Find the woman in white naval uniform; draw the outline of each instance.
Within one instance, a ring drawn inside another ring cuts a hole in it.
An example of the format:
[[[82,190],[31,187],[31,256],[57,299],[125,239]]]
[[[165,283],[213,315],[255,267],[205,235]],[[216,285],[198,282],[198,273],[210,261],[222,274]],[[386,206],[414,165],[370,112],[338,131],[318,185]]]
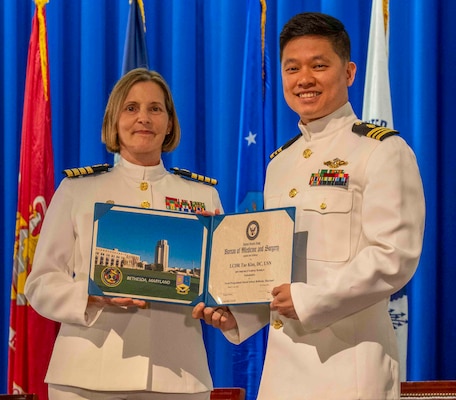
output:
[[[293,281],[273,288],[270,308],[243,307],[218,310],[195,308],[194,315],[224,330],[230,342],[240,343],[270,321],[267,351],[257,400],[376,400],[399,399],[399,365],[396,340],[388,310],[388,301],[391,295],[406,284],[416,269],[421,251],[424,226],[424,198],[421,180],[414,153],[395,132],[359,123],[348,100],[348,88],[354,80],[356,67],[350,60],[350,47],[348,35],[340,21],[320,13],[303,13],[292,18],[284,27],[280,39],[283,88],[286,102],[300,117],[299,127],[301,134],[278,151],[268,167],[264,192],[266,208],[296,206],[296,215]]]
[[[61,328],[56,341],[46,377],[49,388],[50,399],[180,399],[205,400],[209,398],[212,385],[200,323],[191,317],[191,307],[171,304],[153,303],[130,299],[88,296],[88,277],[90,260],[94,202],[104,202],[166,210],[167,198],[196,202],[208,211],[222,210],[219,195],[212,186],[183,178],[165,171],[160,153],[174,150],[180,141],[180,129],[171,93],[165,81],[158,73],[140,68],[129,72],[115,85],[108,102],[103,123],[102,138],[109,152],[120,152],[120,161],[108,172],[63,180],[56,192],[48,209],[35,255],[32,270],[26,282],[25,293],[32,307],[46,318],[61,322]]]

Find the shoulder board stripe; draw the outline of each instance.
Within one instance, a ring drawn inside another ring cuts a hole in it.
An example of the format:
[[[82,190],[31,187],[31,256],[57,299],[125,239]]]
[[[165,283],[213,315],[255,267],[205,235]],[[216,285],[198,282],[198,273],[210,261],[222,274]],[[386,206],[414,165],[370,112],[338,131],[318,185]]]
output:
[[[71,178],[99,173],[103,172],[107,172],[112,166],[110,164],[104,163],[106,164],[98,164],[96,165],[83,167],[68,169],[63,170],[62,172],[66,177]]]
[[[398,130],[392,130],[394,129],[384,127],[369,123],[361,122],[357,122],[353,124],[352,131],[355,133],[369,137],[381,141],[388,137],[399,134]]]
[[[276,150],[269,156],[270,160],[271,160],[280,153],[284,150],[289,147],[302,136],[302,133],[300,133],[287,142],[282,146],[278,149]]]
[[[176,175],[182,176],[182,177],[193,180],[198,181],[214,186],[218,183],[217,179],[208,177],[206,176],[197,174],[189,171],[185,169],[181,169],[176,167],[173,167],[169,170],[172,172]]]

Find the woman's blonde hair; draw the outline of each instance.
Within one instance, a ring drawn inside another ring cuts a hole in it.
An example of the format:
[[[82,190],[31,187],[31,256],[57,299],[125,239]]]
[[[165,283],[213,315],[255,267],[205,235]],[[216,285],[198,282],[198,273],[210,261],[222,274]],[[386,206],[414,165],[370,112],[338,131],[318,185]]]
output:
[[[171,91],[168,85],[164,79],[159,73],[142,68],[137,68],[126,73],[115,85],[110,95],[105,111],[102,128],[102,142],[106,144],[107,151],[115,153],[120,151],[120,145],[118,135],[118,122],[120,113],[125,100],[130,90],[136,83],[143,82],[153,82],[159,85],[163,91],[164,95],[166,109],[169,117],[172,122],[172,127],[170,133],[166,135],[162,147],[162,152],[170,152],[177,148],[180,140],[180,127]]]

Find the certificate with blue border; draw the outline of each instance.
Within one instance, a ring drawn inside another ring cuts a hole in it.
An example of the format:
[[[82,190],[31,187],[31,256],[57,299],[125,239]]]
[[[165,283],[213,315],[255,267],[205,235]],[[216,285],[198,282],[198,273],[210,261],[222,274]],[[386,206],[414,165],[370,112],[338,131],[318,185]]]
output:
[[[102,203],[95,203],[89,285],[89,294],[116,297],[128,297],[152,301],[159,301],[193,306],[202,301],[208,306],[264,303],[272,301],[271,291],[274,286],[291,282],[295,208],[285,208],[238,214],[228,214],[206,217],[202,215],[140,208]]]

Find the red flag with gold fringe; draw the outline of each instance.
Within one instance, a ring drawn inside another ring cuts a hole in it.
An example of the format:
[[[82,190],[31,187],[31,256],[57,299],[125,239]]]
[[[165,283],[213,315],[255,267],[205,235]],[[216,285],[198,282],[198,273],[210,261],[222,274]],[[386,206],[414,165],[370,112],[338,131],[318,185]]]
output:
[[[24,102],[18,192],[11,301],[8,374],[8,393],[36,393],[40,400],[47,400],[47,387],[44,380],[52,349],[59,325],[38,315],[27,303],[24,293],[25,282],[32,265],[34,253],[39,236],[44,216],[54,191],[54,173],[51,128],[50,90],[49,75],[45,7],[48,0],[35,0],[35,12],[32,22],[32,29],[29,46]]]

